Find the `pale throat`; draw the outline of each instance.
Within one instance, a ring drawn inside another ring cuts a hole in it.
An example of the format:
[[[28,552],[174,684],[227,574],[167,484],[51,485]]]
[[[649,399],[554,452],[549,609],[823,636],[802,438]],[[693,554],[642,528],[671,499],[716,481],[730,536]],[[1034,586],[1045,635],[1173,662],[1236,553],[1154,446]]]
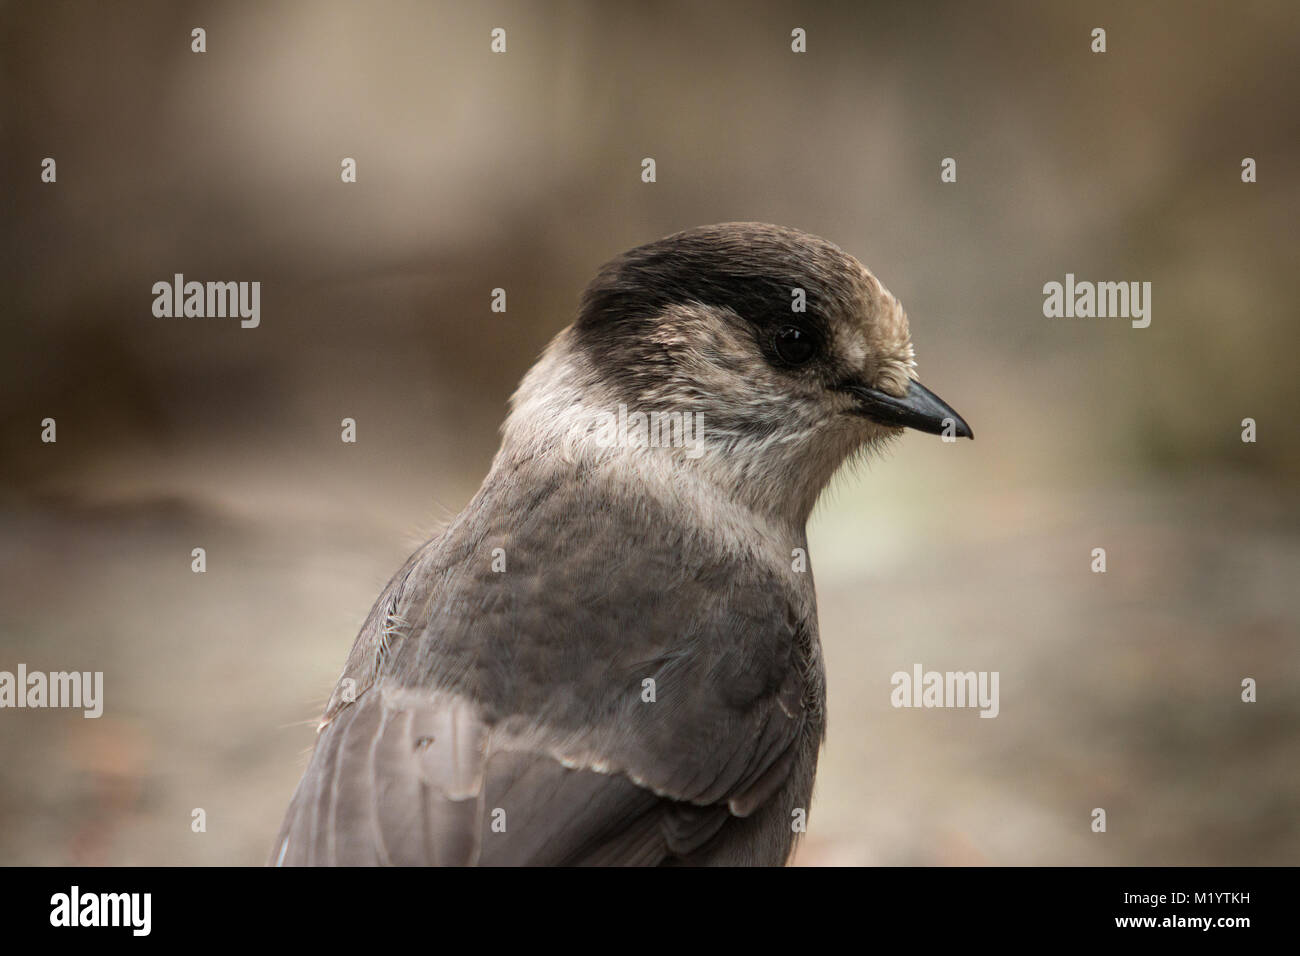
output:
[[[705,402],[680,403],[653,396],[640,399],[607,380],[581,356],[575,355],[563,333],[527,374],[512,400],[512,410],[503,429],[503,442],[494,465],[578,468],[631,494],[649,497],[706,522],[726,514],[732,526],[752,515],[762,534],[786,541],[800,537],[817,498],[838,468],[867,439],[860,427],[812,402],[772,402],[766,420],[754,421],[754,396],[739,396],[735,402],[720,401],[716,412]]]

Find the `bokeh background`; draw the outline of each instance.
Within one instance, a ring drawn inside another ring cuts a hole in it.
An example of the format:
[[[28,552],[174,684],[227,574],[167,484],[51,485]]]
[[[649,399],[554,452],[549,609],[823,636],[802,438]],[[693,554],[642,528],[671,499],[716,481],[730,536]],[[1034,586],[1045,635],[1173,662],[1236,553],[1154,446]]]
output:
[[[1300,610],[1297,265],[1300,248],[1300,6],[1279,2],[1030,3],[6,3],[0,6],[0,319],[0,669],[105,671],[106,713],[96,721],[68,711],[0,711],[0,864],[256,864],[264,861],[313,739],[313,723],[373,598],[411,550],[467,502],[489,465],[508,394],[544,344],[571,319],[579,292],[601,262],[629,247],[691,225],[737,219],[779,222],[823,235],[862,259],[908,307],[922,378],[967,417],[979,439],[954,445],[911,434],[871,468],[838,477],[810,526],[830,684],[829,734],[801,864],[1294,864],[1300,861]],[[913,665],[1001,672],[1001,716],[890,708],[889,676]],[[1070,272],[1082,279],[1152,281],[1152,324],[1043,318],[1041,286]],[[153,317],[151,285],[178,272],[199,280],[261,280],[262,323]],[[489,30],[507,29],[507,54],[489,52]],[[1108,833],[1090,832],[1091,808],[1108,809]],[[340,183],[341,158],[357,159],[359,182]],[[342,417],[358,420],[358,444],[340,442]],[[488,310],[493,287],[508,289],[508,313]],[[1092,548],[1108,549],[1108,573],[1090,573]],[[940,183],[942,158],[958,160],[958,183]],[[40,443],[44,417],[57,418],[58,444]],[[191,573],[191,548],[207,548],[208,572]],[[39,182],[44,157],[57,159],[58,184]],[[1090,53],[1092,28],[1107,29],[1108,52]],[[1258,184],[1240,182],[1245,156],[1258,160]],[[190,30],[207,29],[207,53],[190,52]],[[1239,701],[1246,676],[1259,681],[1258,703]],[[790,52],[792,28],[807,30],[808,53]],[[1258,421],[1258,442],[1240,441],[1242,418]],[[640,182],[645,156],[657,159],[658,182]],[[208,832],[191,833],[191,809],[202,807]]]

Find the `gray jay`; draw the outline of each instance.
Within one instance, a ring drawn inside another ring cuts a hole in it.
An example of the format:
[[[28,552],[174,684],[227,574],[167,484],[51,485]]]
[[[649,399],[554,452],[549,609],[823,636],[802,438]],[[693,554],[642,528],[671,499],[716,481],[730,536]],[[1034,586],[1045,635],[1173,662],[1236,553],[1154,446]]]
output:
[[[818,495],[845,460],[909,429],[972,438],[962,417],[916,380],[907,319],[897,299],[858,261],[823,239],[771,224],[733,223],[690,229],[634,249],[604,266],[583,294],[577,319],[553,340],[513,395],[499,453],[467,509],[407,560],[375,603],[320,721],[316,746],[271,853],[273,865],[783,864],[807,814],[825,722],[825,684],[805,526]]]

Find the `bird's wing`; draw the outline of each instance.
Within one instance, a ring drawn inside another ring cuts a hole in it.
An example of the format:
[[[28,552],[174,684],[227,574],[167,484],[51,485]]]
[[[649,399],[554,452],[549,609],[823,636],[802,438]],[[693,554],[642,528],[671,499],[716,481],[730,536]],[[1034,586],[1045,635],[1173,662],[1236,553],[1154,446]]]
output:
[[[699,807],[662,798],[623,775],[566,767],[560,758],[488,728],[463,698],[373,687],[322,731],[310,771],[295,796],[275,851],[275,862],[284,865],[550,865],[658,863],[668,857],[687,857],[716,833],[729,815],[725,807]]]
[[[557,486],[542,486],[523,509],[481,499],[439,540],[415,555],[375,606],[332,700],[310,765],[295,796],[271,859],[285,864],[450,863],[655,863],[686,859],[783,790],[809,737],[821,738],[815,621],[799,614],[787,582],[752,559],[724,553],[647,500],[616,504],[593,491],[577,510]]]

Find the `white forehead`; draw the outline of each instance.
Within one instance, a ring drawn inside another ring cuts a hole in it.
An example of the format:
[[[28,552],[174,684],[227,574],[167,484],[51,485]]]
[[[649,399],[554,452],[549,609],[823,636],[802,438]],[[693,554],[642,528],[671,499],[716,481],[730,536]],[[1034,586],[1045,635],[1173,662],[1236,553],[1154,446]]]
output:
[[[870,364],[896,362],[909,363],[912,356],[909,330],[905,311],[895,296],[864,266],[859,263],[860,272],[861,315],[859,321],[841,326],[838,347],[844,358],[855,366],[864,367]]]

